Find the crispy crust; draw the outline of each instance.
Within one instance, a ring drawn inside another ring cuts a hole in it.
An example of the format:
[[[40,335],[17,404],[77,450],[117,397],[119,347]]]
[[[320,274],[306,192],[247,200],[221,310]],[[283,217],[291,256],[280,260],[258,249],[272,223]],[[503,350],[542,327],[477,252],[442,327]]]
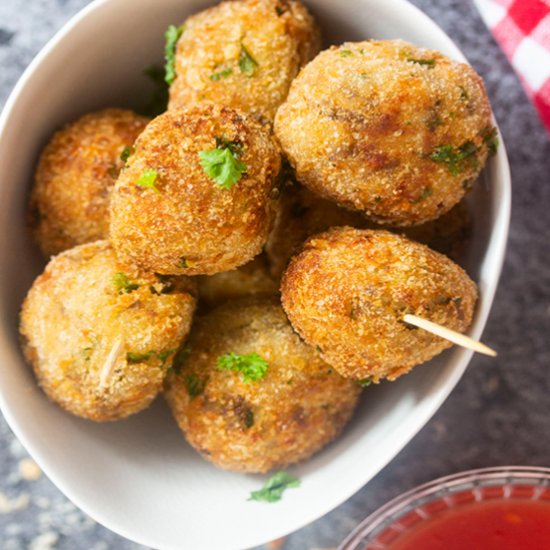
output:
[[[170,89],[169,109],[183,107],[191,103],[210,101],[230,106],[272,120],[279,105],[285,100],[291,83],[301,67],[316,55],[320,48],[320,33],[313,19],[307,10],[300,2],[292,0],[239,0],[222,3],[188,18],[184,24],[184,33],[178,42],[175,67],[177,76]],[[251,76],[242,72],[239,65],[242,43],[258,65]],[[225,76],[219,76],[225,69]]]
[[[167,377],[168,388],[165,394],[175,417],[190,444],[206,458],[221,468],[245,472],[264,472],[306,459],[334,439],[349,420],[357,403],[360,386],[339,376],[322,360],[316,351],[305,344],[293,331],[280,306],[268,300],[248,300],[227,303],[195,322],[189,342],[190,352],[180,372]],[[261,381],[245,383],[241,374],[216,368],[217,357],[230,352],[240,354],[259,353],[269,364],[265,377]],[[189,395],[189,377],[194,377],[201,392],[193,397]]]
[[[244,264],[260,252],[272,225],[275,206],[272,191],[280,166],[280,153],[268,129],[249,116],[227,107],[209,104],[193,106],[186,110],[167,112],[153,120],[136,142],[136,150],[121,173],[114,189],[111,204],[111,240],[116,251],[122,261],[135,264],[143,270],[166,274],[211,274],[232,269]],[[248,167],[240,180],[229,189],[219,187],[205,172],[200,163],[199,152],[216,148],[216,137],[238,144],[242,151],[240,159]],[[151,168],[157,171],[156,187],[158,191],[136,185],[143,173]]]
[[[109,223],[109,206],[110,194],[123,163],[120,156],[125,146],[131,146],[148,123],[148,119],[126,110],[112,108],[88,114],[65,126],[54,134],[42,153],[35,175],[35,184],[31,194],[30,207],[30,220],[36,241],[45,256],[53,255],[77,245],[108,237]]]
[[[20,328],[25,356],[32,365],[40,385],[51,399],[73,414],[96,421],[105,421],[123,418],[147,407],[161,389],[164,377],[173,360],[174,353],[189,332],[195,305],[196,287],[189,278],[179,277],[161,280],[157,276],[134,272],[117,261],[110,245],[104,240],[71,249],[53,258],[42,275],[36,279],[22,306]],[[137,289],[121,294],[112,279],[118,271],[125,273],[131,282],[140,285]],[[135,354],[130,361],[126,353]],[[138,357],[153,352],[149,357]]]
[[[391,225],[415,225],[437,218],[457,204],[477,177],[488,156],[488,140],[491,130],[491,110],[481,79],[470,66],[453,61],[438,52],[419,48],[399,40],[350,43],[324,51],[305,67],[293,83],[286,102],[279,108],[275,122],[276,135],[295,170],[299,181],[317,193],[342,205],[364,212],[376,222]],[[455,159],[459,151],[468,153],[455,170],[444,160],[450,153]]]
[[[369,378],[376,382],[383,378],[394,379],[451,346],[449,342],[401,322],[405,313],[414,314],[461,332],[465,331],[471,322],[477,297],[476,286],[462,269],[446,257],[404,237],[380,230],[360,230],[345,228],[336,228],[309,239],[300,253],[293,258],[283,277],[281,288],[282,304],[293,326],[306,341],[321,350],[323,358],[344,376],[360,379]]]

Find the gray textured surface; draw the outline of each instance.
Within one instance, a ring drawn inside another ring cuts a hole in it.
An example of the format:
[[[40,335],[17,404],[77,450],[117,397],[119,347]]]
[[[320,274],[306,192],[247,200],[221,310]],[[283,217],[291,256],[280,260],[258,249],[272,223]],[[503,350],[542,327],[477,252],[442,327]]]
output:
[[[336,546],[361,519],[389,499],[419,483],[464,469],[501,464],[550,465],[550,333],[550,255],[548,246],[550,197],[550,142],[510,67],[482,23],[471,2],[464,0],[414,0],[416,4],[442,26],[461,48],[484,79],[509,152],[514,184],[512,221],[508,253],[500,286],[483,340],[500,350],[498,361],[475,356],[468,371],[448,400],[425,428],[374,480],[338,509],[287,538],[282,550],[304,550]],[[96,524],[70,504],[44,476],[33,481],[19,471],[26,453],[0,417],[0,549],[9,550],[56,548],[66,550],[142,549]],[[86,4],[88,0],[0,0],[0,105],[4,104],[10,91],[25,67],[42,46],[69,17]]]

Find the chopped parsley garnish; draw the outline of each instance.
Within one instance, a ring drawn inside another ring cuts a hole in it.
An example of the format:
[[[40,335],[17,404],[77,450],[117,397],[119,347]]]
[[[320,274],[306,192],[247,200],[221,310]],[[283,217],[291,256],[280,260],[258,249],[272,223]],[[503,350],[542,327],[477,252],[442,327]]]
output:
[[[154,85],[154,89],[148,102],[141,111],[142,114],[151,117],[155,117],[166,111],[168,100],[168,86],[164,79],[165,71],[163,67],[158,65],[152,65],[144,70],[144,74],[151,80]]]
[[[206,381],[201,379],[194,373],[186,376],[185,379],[185,383],[189,394],[192,398],[202,394],[206,385]]]
[[[487,148],[489,155],[491,156],[496,155],[499,143],[498,136],[496,127],[492,128],[487,130],[486,131],[483,136],[483,141]]]
[[[432,161],[446,164],[450,173],[455,176],[464,171],[466,161],[475,164],[477,161],[476,157],[477,147],[472,141],[468,141],[458,147],[454,147],[451,145],[443,145],[436,147],[429,157]]]
[[[183,25],[178,27],[170,25],[165,33],[165,42],[165,82],[170,86],[176,77],[175,66],[175,52],[177,43],[184,30]]]
[[[248,500],[268,502],[270,503],[280,501],[284,491],[289,488],[296,488],[300,486],[300,481],[296,478],[284,471],[279,471],[272,476],[263,486],[260,490],[251,492]]]
[[[178,266],[181,268],[186,268],[190,267],[188,265],[187,259],[183,256],[182,255],[179,259]]]
[[[409,57],[409,58],[405,59],[409,62],[414,63],[422,66],[426,66],[431,69],[435,66],[436,62],[437,61],[433,58],[427,59],[417,59]]]
[[[231,75],[233,71],[231,68],[224,68],[219,71],[214,73],[210,75],[210,80],[214,81],[218,81]]]
[[[134,148],[131,146],[125,146],[122,151],[120,155],[120,158],[122,162],[126,163],[128,159],[134,152]]]
[[[464,101],[468,101],[469,99],[469,95],[465,87],[461,85],[459,87],[461,92],[460,95],[460,99]]]
[[[249,409],[246,411],[245,418],[245,425],[247,429],[251,428],[254,424],[254,415],[253,410]]]
[[[242,175],[247,169],[247,165],[240,161],[238,151],[228,143],[224,146],[218,146],[214,149],[206,151],[200,151],[199,154],[201,165],[206,174],[220,187],[225,189],[229,189],[240,180]]]
[[[157,193],[161,193],[155,185],[156,180],[159,173],[154,169],[146,169],[142,174],[136,183],[137,185],[145,188],[149,188],[153,190]]]
[[[371,385],[372,383],[372,379],[370,376],[369,378],[361,379],[362,380],[357,380],[356,383],[357,384],[362,387],[367,387]]]
[[[126,357],[127,362],[130,363],[137,363],[144,362],[148,360],[155,355],[155,351],[151,351],[149,352],[143,353],[127,352]]]
[[[420,202],[424,200],[433,195],[433,189],[430,187],[424,187],[420,196],[412,202],[415,204]]]
[[[126,274],[122,272],[118,272],[112,277],[112,282],[117,289],[119,294],[123,294],[130,293],[139,288],[139,285],[131,282]]]
[[[239,67],[242,73],[248,76],[252,76],[255,72],[257,67],[259,66],[258,62],[254,59],[246,47],[241,42],[241,49],[239,57]]]
[[[157,353],[158,358],[161,362],[161,366],[163,367],[168,359],[176,350],[172,349],[168,349]]]
[[[341,57],[348,57],[353,55],[353,52],[350,50],[349,50],[345,49],[347,50],[339,50],[341,51],[339,53]]]
[[[252,353],[244,355],[236,354],[232,352],[218,357],[217,362],[218,369],[223,370],[229,370],[241,373],[245,382],[253,382],[261,380],[265,375],[268,368],[268,364],[261,356],[256,353]]]
[[[179,374],[191,352],[190,344],[186,343],[177,351],[172,363],[172,370],[177,374]]]

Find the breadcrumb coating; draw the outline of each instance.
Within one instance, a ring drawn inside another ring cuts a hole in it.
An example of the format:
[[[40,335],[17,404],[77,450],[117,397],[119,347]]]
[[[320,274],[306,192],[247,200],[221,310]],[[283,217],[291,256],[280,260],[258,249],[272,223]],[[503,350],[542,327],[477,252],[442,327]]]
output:
[[[272,121],[279,105],[285,100],[291,83],[302,66],[315,56],[320,48],[320,33],[313,19],[307,10],[300,2],[293,0],[239,0],[228,2],[223,2],[188,18],[183,25],[184,31],[177,45],[175,65],[176,78],[170,88],[169,109],[182,107],[192,103],[210,101],[230,106]]]
[[[232,269],[244,264],[260,253],[272,225],[276,204],[274,187],[280,167],[280,153],[268,129],[249,116],[228,107],[209,104],[193,106],[185,110],[171,110],[159,116],[150,123],[135,144],[135,152],[118,178],[111,201],[111,240],[119,258],[124,262],[134,264],[143,270],[166,274],[208,275]],[[239,161],[247,166],[237,183],[228,188],[221,187],[210,177],[201,164],[199,153],[216,149],[221,141],[239,150]],[[141,178],[148,173],[155,173],[154,189],[140,185]]]
[[[344,376],[359,379],[370,378],[374,383],[384,378],[393,380],[451,346],[450,342],[402,322],[405,314],[413,314],[463,333],[471,323],[477,296],[476,285],[461,268],[445,256],[407,238],[382,230],[359,230],[343,226],[309,238],[299,253],[291,261],[283,277],[281,287],[282,305],[293,326],[308,344],[318,347],[323,358]]]
[[[65,126],[54,134],[42,153],[36,170],[35,181],[30,200],[30,219],[36,241],[45,256],[50,256],[77,245],[109,237],[109,202],[111,192],[120,171],[124,164],[121,154],[126,147],[131,147],[148,122],[146,118],[127,110],[111,108],[87,114]]]
[[[42,388],[51,399],[73,414],[96,421],[104,421],[120,419],[146,408],[161,389],[163,380],[177,350],[189,332],[196,301],[196,289],[193,280],[183,277],[164,277],[136,272],[118,262],[110,245],[104,240],[70,249],[53,258],[31,288],[22,306],[20,328],[25,356],[32,366]]]
[[[459,202],[476,179],[488,156],[496,147],[496,135],[492,125],[490,105],[481,79],[470,66],[452,60],[438,52],[417,47],[399,40],[346,43],[322,52],[306,66],[292,84],[287,100],[279,109],[275,121],[276,135],[295,170],[299,181],[317,193],[344,206],[361,211],[378,223],[398,226],[417,225],[441,216]]]
[[[359,385],[343,378],[321,359],[315,349],[306,345],[293,330],[279,304],[260,299],[229,302],[195,321],[189,341],[189,354],[180,366],[179,372],[168,376],[166,398],[179,425],[191,445],[207,459],[222,468],[236,471],[261,473],[306,459],[326,445],[337,436],[351,417],[360,393]],[[265,376],[257,381],[245,382],[241,373],[217,368],[218,357],[229,353],[242,354],[258,353],[268,364]]]

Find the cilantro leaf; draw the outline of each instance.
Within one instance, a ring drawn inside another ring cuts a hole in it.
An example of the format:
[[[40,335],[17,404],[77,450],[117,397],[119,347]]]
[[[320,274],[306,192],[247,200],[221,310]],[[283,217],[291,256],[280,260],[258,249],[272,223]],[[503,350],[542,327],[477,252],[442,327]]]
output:
[[[237,154],[233,152],[229,146],[221,148],[217,148],[207,151],[200,151],[199,154],[201,165],[206,174],[220,187],[225,189],[229,189],[240,180],[242,175],[247,169],[247,165],[237,159]]]
[[[364,388],[370,386],[372,383],[372,377],[368,377],[368,378],[357,380],[356,379],[356,384]]]
[[[146,169],[142,174],[136,183],[137,185],[145,188],[149,188],[153,190],[157,193],[161,193],[155,185],[156,180],[158,175],[157,171],[153,169]]]
[[[170,86],[176,77],[175,66],[175,57],[176,45],[184,30],[183,25],[178,27],[170,25],[165,33],[165,82]]]
[[[252,56],[246,47],[241,42],[241,49],[239,57],[239,67],[242,73],[246,74],[247,76],[251,76],[255,73],[256,69],[259,65],[258,63]]]
[[[206,385],[206,380],[199,378],[196,374],[192,373],[185,377],[185,383],[190,397],[192,398],[202,394]]]
[[[112,277],[112,282],[118,290],[118,294],[130,293],[139,288],[139,285],[131,282],[126,274],[122,272],[118,272]]]
[[[486,130],[483,135],[483,141],[487,148],[489,156],[492,156],[496,154],[498,149],[499,143],[498,135],[496,127],[494,127]]]
[[[289,488],[295,488],[300,486],[300,481],[296,478],[284,471],[279,471],[272,476],[263,486],[260,490],[251,492],[248,500],[268,502],[272,503],[281,500],[284,491]]]
[[[244,382],[260,381],[265,375],[268,368],[268,364],[260,355],[253,353],[242,355],[233,353],[229,353],[218,357],[217,362],[218,369],[223,370],[229,370],[242,373]]]

